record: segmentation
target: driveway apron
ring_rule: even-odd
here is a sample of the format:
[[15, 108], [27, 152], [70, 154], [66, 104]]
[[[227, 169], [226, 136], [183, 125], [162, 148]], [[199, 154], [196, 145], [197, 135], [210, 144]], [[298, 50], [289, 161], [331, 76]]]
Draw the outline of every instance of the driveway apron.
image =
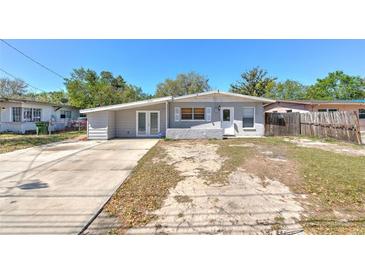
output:
[[26, 149], [0, 155], [0, 234], [79, 234], [128, 176], [133, 168], [137, 165], [139, 159], [152, 147], [157, 143], [157, 139], [117, 139], [108, 141], [91, 141], [65, 142]]

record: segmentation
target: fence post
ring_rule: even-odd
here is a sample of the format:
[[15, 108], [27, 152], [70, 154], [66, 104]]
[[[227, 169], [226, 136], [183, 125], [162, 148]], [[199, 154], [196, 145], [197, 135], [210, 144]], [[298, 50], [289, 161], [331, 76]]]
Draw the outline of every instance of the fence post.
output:
[[361, 135], [360, 128], [360, 124], [359, 117], [356, 111], [353, 111], [355, 116], [355, 128], [356, 126], [355, 130], [356, 138], [358, 142], [358, 144], [362, 144]]

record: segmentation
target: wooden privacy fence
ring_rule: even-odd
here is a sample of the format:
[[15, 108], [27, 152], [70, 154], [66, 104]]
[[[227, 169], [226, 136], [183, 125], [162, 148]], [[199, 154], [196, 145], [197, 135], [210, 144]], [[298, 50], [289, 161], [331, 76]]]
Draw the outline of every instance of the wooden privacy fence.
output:
[[270, 136], [293, 136], [300, 135], [300, 113], [296, 112], [291, 113], [265, 113], [265, 135]]
[[358, 117], [356, 112], [348, 112], [338, 111], [334, 112], [316, 112], [300, 113], [296, 112], [290, 113], [265, 113], [265, 136], [294, 136], [298, 135], [311, 136], [315, 136], [323, 138], [329, 137], [337, 139], [361, 144], [361, 138], [360, 127]]

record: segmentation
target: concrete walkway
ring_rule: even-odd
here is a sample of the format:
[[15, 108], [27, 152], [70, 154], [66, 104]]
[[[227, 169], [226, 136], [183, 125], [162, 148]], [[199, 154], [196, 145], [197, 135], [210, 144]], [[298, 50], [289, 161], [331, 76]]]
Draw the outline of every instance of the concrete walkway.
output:
[[136, 165], [138, 161], [158, 140], [154, 139], [118, 139], [107, 141], [76, 141], [53, 144], [16, 151], [0, 155], [0, 234], [78, 234], [121, 184]]

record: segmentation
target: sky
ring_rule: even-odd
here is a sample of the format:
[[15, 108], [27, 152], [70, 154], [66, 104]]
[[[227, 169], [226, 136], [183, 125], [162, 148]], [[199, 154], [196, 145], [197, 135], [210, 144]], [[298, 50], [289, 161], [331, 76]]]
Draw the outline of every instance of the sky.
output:
[[[330, 71], [341, 70], [348, 74], [365, 77], [365, 40], [5, 40], [16, 48], [60, 74], [68, 77], [74, 68], [85, 67], [99, 72], [105, 70], [110, 71], [115, 75], [121, 75], [128, 83], [141, 87], [145, 93], [153, 94], [158, 83], [162, 82], [167, 78], [174, 78], [179, 73], [194, 71], [207, 77], [212, 88], [227, 92], [231, 84], [240, 79], [241, 73], [254, 67], [259, 66], [267, 70], [269, 75], [274, 76], [281, 80], [289, 79], [298, 81], [304, 84], [313, 84], [317, 78], [324, 78]], [[65, 89], [64, 81], [26, 58], [0, 41], [0, 68], [25, 81], [33, 86], [46, 91]], [[0, 77], [7, 76], [0, 70]]]

